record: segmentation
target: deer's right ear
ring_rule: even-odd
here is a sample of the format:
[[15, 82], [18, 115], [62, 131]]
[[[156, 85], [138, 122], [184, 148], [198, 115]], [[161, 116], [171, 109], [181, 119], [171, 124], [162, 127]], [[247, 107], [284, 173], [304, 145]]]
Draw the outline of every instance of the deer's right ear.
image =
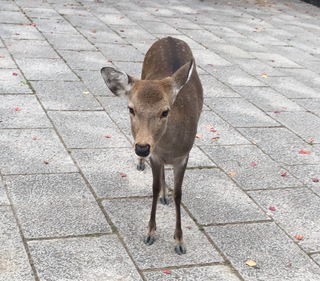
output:
[[111, 67], [105, 67], [101, 69], [101, 74], [104, 80], [111, 92], [117, 96], [125, 96], [128, 94], [132, 87], [134, 82], [134, 78], [133, 78], [126, 73], [124, 72]]

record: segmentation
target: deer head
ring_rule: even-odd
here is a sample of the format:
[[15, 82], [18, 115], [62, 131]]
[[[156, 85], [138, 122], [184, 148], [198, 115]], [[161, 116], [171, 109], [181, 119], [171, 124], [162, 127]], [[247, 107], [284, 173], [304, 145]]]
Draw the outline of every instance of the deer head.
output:
[[177, 69], [172, 76], [159, 80], [140, 80], [132, 77], [126, 73], [111, 67], [105, 67], [101, 69], [101, 74], [109, 89], [117, 96], [128, 98], [128, 108], [130, 116], [132, 133], [134, 138], [134, 145], [136, 154], [141, 157], [147, 157], [154, 149], [166, 130], [170, 117], [172, 107], [180, 90], [189, 80], [194, 68], [194, 59]]

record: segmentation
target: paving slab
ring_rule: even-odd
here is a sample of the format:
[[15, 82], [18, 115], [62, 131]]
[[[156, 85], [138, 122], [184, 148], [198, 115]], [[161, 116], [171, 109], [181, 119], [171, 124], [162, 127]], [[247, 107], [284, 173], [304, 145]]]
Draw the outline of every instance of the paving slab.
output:
[[320, 143], [320, 117], [318, 117], [312, 113], [306, 112], [281, 112], [283, 113], [273, 115], [273, 117], [279, 122], [299, 136], [307, 142], [313, 141], [311, 143]]
[[[250, 196], [267, 212], [290, 237], [294, 240], [296, 235], [303, 235], [303, 240], [296, 240], [296, 243], [307, 252], [318, 252], [320, 248], [320, 230], [319, 226], [320, 211], [318, 207], [320, 202], [320, 198], [311, 191], [305, 188], [301, 188], [297, 189], [272, 190], [262, 191], [255, 191], [249, 192]], [[269, 211], [270, 206], [276, 207], [276, 211]], [[305, 216], [307, 213], [308, 221], [305, 220]]]
[[37, 28], [40, 32], [47, 33], [53, 33], [64, 34], [64, 33], [76, 35], [78, 32], [68, 21], [61, 17], [62, 18], [37, 19], [36, 22]]
[[[203, 111], [200, 117], [198, 128], [197, 133], [198, 131], [198, 138], [196, 138], [195, 143], [200, 146], [205, 145], [223, 145], [246, 144], [251, 143], [245, 138], [234, 128], [220, 117], [216, 113], [212, 111]], [[211, 104], [210, 100], [206, 103], [209, 107]]]
[[196, 281], [206, 280], [217, 281], [236, 281], [240, 280], [228, 267], [221, 265], [217, 265], [213, 266], [197, 267], [192, 267], [177, 269], [171, 269], [170, 274], [166, 274], [162, 271], [156, 271], [143, 273], [147, 281], [156, 281], [160, 280], [165, 281], [173, 280]]
[[239, 131], [245, 136], [253, 143], [257, 145], [262, 151], [270, 156], [274, 160], [285, 165], [308, 164], [319, 164], [320, 162], [319, 152], [311, 145], [304, 141], [296, 135], [291, 132], [285, 128], [240, 128]]
[[203, 264], [215, 262], [222, 262], [222, 258], [189, 216], [182, 209], [182, 227], [184, 234], [184, 242], [187, 248], [187, 253], [178, 257], [174, 250], [174, 242], [173, 235], [175, 227], [175, 208], [172, 203], [165, 206], [159, 203], [157, 214], [157, 229], [156, 240], [154, 244], [150, 246], [144, 244], [143, 239], [147, 229], [151, 207], [152, 198], [146, 199], [129, 199], [107, 200], [102, 203], [118, 230], [139, 268], [143, 269], [160, 268], [171, 266], [191, 265]]
[[203, 169], [199, 170], [189, 170], [186, 172], [183, 184], [183, 196], [182, 200], [185, 205], [192, 214], [198, 223], [202, 225], [240, 222], [249, 221], [267, 220], [268, 218], [251, 200], [247, 195], [242, 192], [240, 188], [235, 185], [233, 181], [222, 172], [216, 169]]
[[[281, 230], [273, 223], [255, 223], [257, 224], [235, 225], [219, 226], [206, 228], [206, 230], [218, 247], [223, 252], [245, 280], [277, 280], [281, 281], [288, 280], [292, 281], [313, 280], [317, 280], [320, 274], [320, 269], [318, 265], [310, 259], [306, 253], [297, 245]], [[246, 265], [246, 261], [250, 259], [257, 263], [257, 268]]]
[[43, 106], [47, 110], [101, 110], [102, 108], [99, 104], [95, 99], [89, 89], [83, 83], [75, 81], [32, 81], [31, 83], [37, 95]]
[[[142, 62], [144, 58], [144, 57], [141, 52], [136, 49], [133, 46], [129, 45], [117, 44], [113, 44], [95, 43], [96, 46], [107, 59], [107, 60], [116, 61], [137, 62]], [[104, 65], [99, 68], [97, 65], [94, 67], [101, 69], [101, 67], [106, 66]]]
[[31, 281], [35, 280], [32, 271], [31, 267], [29, 263], [27, 254], [23, 245], [16, 222], [11, 210], [11, 207], [5, 206], [0, 206], [0, 241], [1, 245], [0, 252], [0, 280], [3, 281], [11, 280], [22, 281]]
[[0, 128], [51, 128], [52, 126], [47, 117], [41, 106], [34, 95], [0, 95]]
[[[252, 55], [258, 59], [261, 60], [267, 64], [268, 64], [273, 67], [282, 68], [302, 68], [302, 66], [283, 56], [277, 53], [256, 52], [251, 52], [251, 56]], [[286, 45], [284, 42], [283, 45]], [[264, 34], [262, 38], [265, 36]]]
[[102, 233], [110, 233], [111, 229], [97, 203], [83, 180], [79, 174], [55, 175], [37, 175], [15, 176], [6, 177], [7, 186], [12, 200], [16, 210], [18, 219], [21, 225], [24, 237], [30, 238], [61, 237], [79, 235], [84, 235]]
[[207, 104], [211, 109], [222, 117], [226, 121], [234, 127], [258, 127], [275, 126], [279, 126], [279, 123], [272, 119], [268, 116], [262, 111], [243, 98], [210, 98], [211, 103]]
[[1, 178], [0, 181], [0, 206], [9, 205], [10, 205], [9, 201], [7, 197], [6, 192], [4, 188], [4, 184]]
[[92, 187], [99, 198], [104, 197], [117, 197], [146, 196], [152, 195], [152, 177], [151, 168], [146, 167], [145, 171], [141, 172], [136, 169], [137, 159], [132, 148], [112, 148], [108, 149], [99, 149], [73, 150], [72, 154]]
[[239, 145], [235, 146], [203, 146], [202, 149], [210, 158], [244, 190], [293, 187], [303, 186], [303, 183], [299, 181], [293, 176], [286, 169], [275, 162], [267, 155], [263, 153], [260, 149], [253, 145]]
[[14, 68], [6, 68], [0, 69], [0, 94], [32, 94], [33, 92], [30, 88], [21, 72], [16, 67]]
[[295, 101], [307, 110], [315, 114], [320, 117], [320, 98], [318, 99], [296, 99]]
[[27, 39], [32, 40], [30, 39], [39, 40], [45, 40], [44, 38], [38, 31], [34, 26], [28, 25], [5, 24], [4, 24], [2, 25], [1, 26], [0, 35], [2, 39], [15, 39], [19, 40], [23, 39]]
[[130, 281], [143, 280], [140, 276], [119, 240], [113, 235], [108, 236], [75, 238], [63, 239], [56, 239], [44, 241], [32, 241], [28, 243], [40, 280], [90, 280], [94, 281], [107, 280], [126, 280]]
[[17, 67], [15, 63], [11, 57], [10, 53], [5, 48], [0, 46], [0, 58], [1, 68], [11, 68], [16, 69]]
[[76, 172], [77, 170], [73, 162], [57, 136], [53, 129], [7, 129], [3, 130], [0, 130], [0, 170], [3, 175], [16, 174], [44, 173], [65, 172]]
[[[281, 94], [270, 87], [233, 87], [234, 90], [243, 97], [252, 103], [265, 112], [275, 112], [290, 111], [294, 112], [299, 111], [305, 111], [304, 107], [299, 106], [299, 100], [294, 101]], [[274, 115], [271, 116], [274, 117]]]
[[48, 114], [60, 134], [64, 142], [68, 148], [96, 148], [119, 147], [131, 147], [130, 143], [120, 130], [116, 126], [104, 111], [92, 111], [76, 112], [74, 111], [70, 112], [65, 111], [63, 112], [55, 111]]

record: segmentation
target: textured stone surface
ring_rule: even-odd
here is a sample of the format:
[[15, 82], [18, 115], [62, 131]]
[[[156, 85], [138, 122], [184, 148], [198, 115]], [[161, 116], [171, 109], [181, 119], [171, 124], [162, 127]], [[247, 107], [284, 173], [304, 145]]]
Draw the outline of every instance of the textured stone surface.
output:
[[107, 233], [111, 231], [110, 227], [105, 220], [104, 216], [81, 177], [77, 174], [71, 174], [69, 175], [39, 175], [17, 176], [6, 177], [9, 192], [13, 202], [16, 207], [17, 215], [22, 225], [22, 229], [25, 237], [30, 238], [59, 237], [74, 235], [80, 235], [100, 233]]
[[142, 280], [140, 276], [122, 245], [114, 235], [109, 236], [95, 237], [72, 238], [61, 240], [56, 239], [45, 241], [33, 241], [29, 242], [30, 249], [39, 277], [44, 280], [56, 280], [60, 279], [71, 280], [91, 280], [95, 281], [106, 280], [127, 280], [129, 281]]
[[174, 250], [174, 242], [173, 235], [175, 227], [175, 209], [172, 203], [168, 205], [158, 204], [157, 217], [157, 229], [156, 240], [153, 245], [149, 246], [144, 244], [143, 239], [146, 232], [150, 214], [152, 198], [147, 199], [136, 199], [108, 200], [103, 202], [105, 208], [110, 215], [112, 220], [117, 228], [138, 266], [143, 269], [194, 264], [217, 262], [221, 262], [222, 258], [209, 242], [206, 237], [198, 228], [190, 217], [182, 209], [182, 227], [184, 234], [184, 242], [188, 252], [178, 258]]
[[[220, 250], [222, 250], [234, 267], [238, 270], [245, 280], [300, 280], [317, 280], [320, 274], [320, 268], [283, 232], [273, 223], [261, 223], [259, 224], [237, 225], [232, 225], [212, 227], [206, 228], [209, 234]], [[255, 261], [258, 268], [250, 267], [245, 263], [249, 259]]]

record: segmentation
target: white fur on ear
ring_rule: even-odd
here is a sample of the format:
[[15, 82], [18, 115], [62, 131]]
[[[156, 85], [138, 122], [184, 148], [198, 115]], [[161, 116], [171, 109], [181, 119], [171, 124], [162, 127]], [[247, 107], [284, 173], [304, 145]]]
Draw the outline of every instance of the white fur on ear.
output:
[[111, 67], [105, 67], [101, 69], [101, 74], [106, 84], [112, 93], [116, 95], [117, 96], [126, 96], [129, 92], [131, 89], [134, 82], [133, 78], [123, 71], [121, 71]]

